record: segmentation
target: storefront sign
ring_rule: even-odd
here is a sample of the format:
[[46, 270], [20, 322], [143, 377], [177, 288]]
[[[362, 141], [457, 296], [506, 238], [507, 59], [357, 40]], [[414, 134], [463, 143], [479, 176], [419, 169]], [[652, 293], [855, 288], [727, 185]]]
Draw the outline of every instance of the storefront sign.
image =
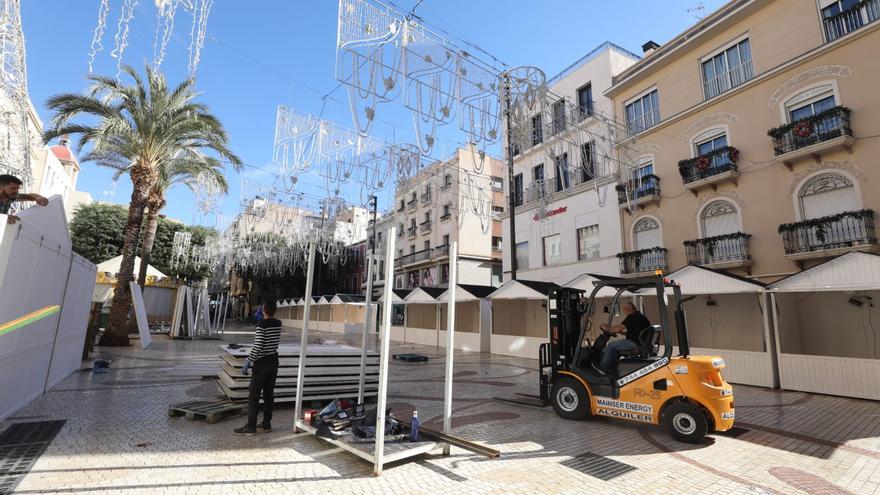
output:
[[554, 216], [560, 214], [567, 212], [567, 206], [563, 206], [552, 210], [548, 210], [542, 217], [540, 214], [536, 214], [533, 218], [534, 221], [538, 221], [548, 217]]

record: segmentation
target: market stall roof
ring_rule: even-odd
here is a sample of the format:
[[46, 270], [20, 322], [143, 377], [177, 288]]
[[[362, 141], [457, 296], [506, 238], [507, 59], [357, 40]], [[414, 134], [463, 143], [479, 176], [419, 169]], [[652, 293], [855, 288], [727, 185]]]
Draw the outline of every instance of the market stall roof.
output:
[[[665, 276], [667, 278], [679, 284], [683, 295], [722, 294], [751, 293], [759, 293], [765, 290], [766, 284], [722, 270], [712, 269], [694, 265], [688, 265]], [[656, 295], [656, 290], [644, 288], [638, 291], [638, 295]]]
[[295, 306], [300, 306], [304, 304], [304, 299], [302, 298], [294, 298], [292, 305]]
[[[489, 286], [466, 284], [458, 284], [455, 298], [456, 302], [465, 302], [476, 301], [484, 299], [490, 294], [495, 291], [498, 287]], [[448, 302], [448, 289], [446, 289], [437, 297], [437, 301], [443, 303]]]
[[[617, 278], [617, 277], [595, 274], [585, 273], [565, 284], [564, 287], [574, 288], [584, 290], [588, 296], [594, 290], [594, 282]], [[609, 287], [604, 287], [597, 292], [597, 297], [613, 297], [617, 291], [613, 288]]]
[[431, 303], [437, 303], [437, 298], [446, 290], [442, 288], [430, 287], [420, 287], [412, 290], [402, 301], [406, 304]]
[[326, 305], [330, 304], [330, 298], [332, 298], [332, 296], [328, 295], [324, 295], [319, 297], [315, 303], [317, 305]]
[[[403, 303], [405, 298], [411, 291], [411, 289], [392, 289], [392, 303]], [[378, 302], [384, 302], [384, 294], [379, 298]]]
[[330, 304], [335, 304], [358, 303], [365, 303], [365, 296], [354, 294], [337, 294], [330, 300]]
[[782, 279], [770, 285], [769, 289], [776, 292], [850, 291], [863, 290], [880, 290], [880, 255], [858, 252], [851, 252], [831, 259], [805, 270]]
[[[106, 272], [116, 276], [119, 272], [122, 259], [122, 255], [121, 255], [105, 261], [97, 265], [97, 272]], [[147, 274], [149, 276], [153, 276], [159, 278], [166, 278], [167, 276], [148, 263]], [[136, 272], [140, 265], [141, 261], [140, 257], [135, 256], [134, 270], [132, 274], [136, 276]]]
[[560, 286], [551, 282], [524, 280], [512, 280], [505, 283], [500, 287], [488, 295], [488, 299], [493, 300], [518, 299], [546, 299], [552, 289]]

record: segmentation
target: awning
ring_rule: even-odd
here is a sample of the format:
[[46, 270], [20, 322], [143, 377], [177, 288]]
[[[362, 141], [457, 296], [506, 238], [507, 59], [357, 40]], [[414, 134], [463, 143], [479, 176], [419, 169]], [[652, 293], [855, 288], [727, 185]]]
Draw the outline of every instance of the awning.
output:
[[[397, 303], [405, 303], [404, 298], [412, 291], [409, 289], [392, 289], [392, 304]], [[378, 302], [384, 302], [384, 294], [379, 298]]]
[[[617, 278], [602, 275], [586, 273], [563, 285], [565, 287], [579, 289], [585, 291], [587, 295], [591, 294], [595, 287], [594, 282], [611, 278]], [[616, 293], [616, 289], [609, 287], [604, 287], [597, 292], [597, 297], [613, 297]]]
[[420, 287], [412, 290], [403, 300], [403, 304], [438, 303], [437, 298], [446, 290], [441, 288], [427, 287]]
[[[485, 299], [498, 288], [490, 286], [488, 286], [465, 284], [458, 284], [457, 286], [455, 300], [457, 302], [470, 302]], [[448, 289], [437, 297], [437, 302], [444, 303], [448, 302]]]
[[[110, 274], [115, 277], [118, 273], [120, 269], [122, 259], [122, 255], [118, 256], [105, 261], [97, 265], [97, 272], [105, 272]], [[148, 264], [147, 269], [147, 275], [159, 278], [166, 278], [167, 276], [151, 265]], [[133, 275], [136, 275], [141, 263], [140, 257], [135, 256]]]
[[365, 296], [358, 295], [354, 294], [336, 294], [330, 300], [330, 304], [347, 304], [356, 303], [365, 304]]
[[560, 287], [557, 284], [550, 282], [522, 280], [512, 280], [505, 283], [489, 295], [487, 299], [494, 300], [527, 299], [546, 299], [552, 289]]
[[770, 285], [769, 289], [776, 292], [850, 291], [865, 290], [880, 290], [880, 255], [858, 252], [851, 252], [829, 260], [798, 273], [789, 276]]
[[[689, 265], [666, 275], [666, 278], [680, 285], [682, 295], [728, 294], [759, 293], [765, 291], [765, 284], [722, 270], [711, 269], [694, 265]], [[652, 288], [643, 288], [636, 293], [640, 295], [651, 296], [656, 296], [656, 290]], [[667, 289], [667, 293], [671, 295], [671, 289]]]

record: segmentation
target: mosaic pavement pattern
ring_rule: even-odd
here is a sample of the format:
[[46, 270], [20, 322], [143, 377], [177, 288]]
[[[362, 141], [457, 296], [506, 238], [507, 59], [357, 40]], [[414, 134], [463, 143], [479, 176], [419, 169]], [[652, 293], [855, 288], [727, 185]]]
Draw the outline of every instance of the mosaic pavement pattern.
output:
[[[99, 349], [97, 356], [114, 359], [109, 373], [77, 372], [0, 424], [0, 432], [14, 422], [67, 420], [61, 430], [16, 489], [17, 494], [72, 493], [175, 493], [432, 494], [754, 494], [831, 495], [880, 493], [880, 403], [735, 385], [738, 431], [712, 437], [700, 446], [675, 442], [659, 429], [602, 419], [572, 422], [559, 419], [551, 410], [515, 405], [494, 398], [537, 393], [537, 361], [456, 351], [454, 401], [454, 434], [498, 448], [503, 456], [491, 460], [454, 447], [449, 457], [437, 453], [387, 467], [382, 478], [372, 476], [372, 466], [313, 437], [292, 433], [292, 405], [277, 408], [273, 432], [252, 437], [233, 437], [231, 430], [243, 424], [243, 417], [212, 424], [167, 416], [168, 405], [188, 400], [216, 397], [221, 391], [214, 382], [201, 379], [218, 371], [218, 341], [173, 341], [156, 337], [151, 348]], [[431, 356], [429, 363], [392, 362], [388, 401], [394, 413], [406, 418], [415, 407], [426, 426], [439, 428], [443, 399], [444, 349], [395, 344], [391, 352], [418, 352]], [[226, 332], [225, 341], [250, 342], [248, 331]], [[339, 334], [318, 334], [319, 339], [345, 341]], [[296, 334], [285, 334], [284, 341], [295, 342]]]

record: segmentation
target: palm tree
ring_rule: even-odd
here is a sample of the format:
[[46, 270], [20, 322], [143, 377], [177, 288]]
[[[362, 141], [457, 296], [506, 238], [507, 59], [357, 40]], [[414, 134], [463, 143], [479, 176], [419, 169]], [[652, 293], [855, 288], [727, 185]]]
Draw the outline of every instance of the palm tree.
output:
[[[165, 77], [158, 71], [146, 66], [146, 82], [133, 67], [125, 67], [124, 72], [134, 83], [128, 86], [115, 78], [97, 75], [86, 76], [91, 85], [84, 94], [61, 94], [48, 99], [47, 106], [56, 113], [52, 119], [52, 128], [44, 132], [43, 139], [46, 143], [64, 134], [79, 135], [79, 149], [91, 144], [91, 150], [81, 159], [116, 168], [126, 167], [133, 185], [126, 225], [123, 232], [122, 258], [108, 328], [102, 339], [101, 345], [128, 345], [127, 321], [132, 299], [129, 284], [133, 277], [134, 263], [144, 211], [165, 166], [176, 161], [192, 159], [206, 151], [212, 151], [236, 166], [242, 162], [227, 146], [228, 136], [222, 125], [204, 104], [196, 103], [193, 79], [186, 80], [173, 89], [168, 87]], [[73, 119], [82, 116], [91, 117], [84, 122], [74, 123]]]

